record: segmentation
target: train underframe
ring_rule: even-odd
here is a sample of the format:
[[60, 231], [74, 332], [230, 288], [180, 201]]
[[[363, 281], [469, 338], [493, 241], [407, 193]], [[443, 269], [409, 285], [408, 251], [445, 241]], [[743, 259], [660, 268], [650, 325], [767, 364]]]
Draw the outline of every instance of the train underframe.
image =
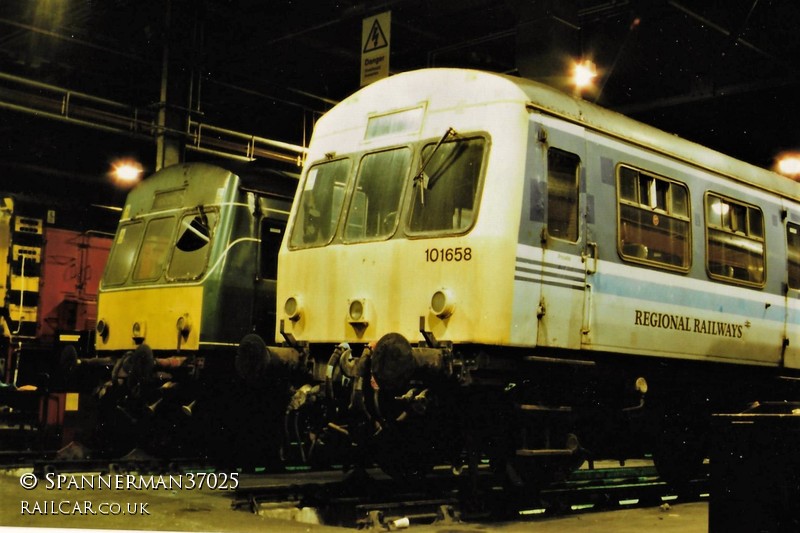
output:
[[796, 377], [770, 368], [600, 353], [546, 352], [477, 345], [450, 345], [423, 332], [427, 342], [414, 346], [398, 334], [387, 334], [374, 345], [329, 345], [330, 357], [310, 357], [306, 364], [315, 379], [295, 389], [286, 411], [284, 453], [294, 453], [294, 459], [313, 464], [338, 463], [354, 468], [376, 464], [393, 477], [407, 479], [421, 477], [436, 465], [449, 464], [457, 471], [486, 461], [513, 486], [540, 486], [565, 477], [587, 460], [610, 459], [623, 460], [651, 456], [662, 478], [679, 489], [698, 475], [707, 456], [711, 414], [741, 412], [757, 401], [783, 401], [797, 397]]
[[247, 335], [236, 350], [177, 357], [154, 353], [144, 344], [114, 360], [110, 378], [97, 388], [98, 420], [95, 447], [117, 455], [136, 447], [161, 457], [205, 456], [220, 466], [280, 468], [286, 464], [319, 467], [338, 465], [355, 470], [377, 465], [394, 478], [410, 480], [422, 477], [437, 465], [451, 465], [456, 472], [486, 462], [513, 486], [540, 486], [565, 477], [587, 460], [652, 457], [662, 478], [679, 487], [698, 474], [706, 456], [711, 414], [745, 411], [753, 402], [797, 400], [797, 376], [773, 368], [601, 353], [540, 351], [480, 345], [452, 345], [422, 331], [426, 341], [415, 346], [398, 334], [388, 334], [374, 344], [305, 345], [287, 335], [284, 347], [268, 347], [258, 335]]
[[95, 406], [95, 429], [85, 446], [111, 457], [123, 456], [136, 448], [153, 457], [165, 459], [194, 458], [205, 459], [220, 467], [282, 469], [280, 454], [282, 444], [281, 433], [275, 429], [281, 426], [285, 407], [289, 400], [288, 374], [282, 377], [272, 374], [269, 380], [242, 378], [235, 368], [235, 351], [231, 349], [179, 354], [155, 352], [146, 344], [141, 344], [136, 349], [119, 354], [81, 360], [72, 373], [85, 375], [88, 368], [107, 367], [103, 380], [96, 381], [92, 390]]

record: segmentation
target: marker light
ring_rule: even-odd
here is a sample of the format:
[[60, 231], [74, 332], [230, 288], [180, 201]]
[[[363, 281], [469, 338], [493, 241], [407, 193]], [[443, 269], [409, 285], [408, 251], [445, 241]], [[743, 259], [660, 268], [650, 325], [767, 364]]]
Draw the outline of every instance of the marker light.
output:
[[132, 336], [135, 341], [140, 341], [144, 339], [146, 334], [146, 322], [133, 322], [132, 329]]
[[430, 305], [430, 309], [433, 314], [442, 319], [450, 317], [453, 313], [455, 309], [455, 298], [449, 289], [440, 289], [435, 292], [431, 298]]
[[302, 306], [300, 300], [296, 297], [292, 296], [287, 299], [284, 304], [284, 312], [289, 320], [296, 321], [300, 319], [302, 312]]
[[104, 319], [100, 319], [97, 323], [95, 329], [98, 336], [103, 339], [104, 342], [106, 342], [108, 338], [109, 334], [109, 328], [107, 323]]
[[348, 302], [348, 321], [353, 324], [368, 324], [368, 305], [366, 299], [353, 299]]
[[177, 319], [176, 323], [176, 327], [179, 332], [184, 338], [188, 336], [192, 326], [192, 321], [188, 314], [184, 314]]

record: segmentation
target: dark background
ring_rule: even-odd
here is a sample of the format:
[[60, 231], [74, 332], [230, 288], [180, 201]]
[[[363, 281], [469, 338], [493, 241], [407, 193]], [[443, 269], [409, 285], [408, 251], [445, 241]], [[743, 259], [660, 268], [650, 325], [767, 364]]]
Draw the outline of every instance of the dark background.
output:
[[[157, 166], [157, 149], [152, 124], [163, 109], [172, 141], [185, 144], [187, 120], [296, 145], [307, 145], [315, 120], [335, 103], [358, 89], [362, 19], [388, 10], [392, 11], [390, 72], [437, 66], [469, 67], [525, 76], [563, 87], [571, 59], [592, 58], [599, 71], [596, 87], [582, 97], [642, 121], [762, 167], [771, 167], [778, 153], [800, 147], [797, 89], [800, 66], [800, 4], [792, 0], [615, 0], [526, 1], [522, 0], [395, 0], [386, 2], [286, 0], [3, 0], [0, 4], [0, 191], [57, 203], [120, 206], [127, 191], [108, 177], [111, 162], [120, 157], [138, 158], [150, 174]], [[283, 154], [262, 159], [276, 168], [299, 171]], [[208, 155], [187, 149], [184, 160], [206, 159]], [[241, 146], [231, 144], [220, 150], [239, 154]], [[161, 96], [165, 71], [168, 97]]]

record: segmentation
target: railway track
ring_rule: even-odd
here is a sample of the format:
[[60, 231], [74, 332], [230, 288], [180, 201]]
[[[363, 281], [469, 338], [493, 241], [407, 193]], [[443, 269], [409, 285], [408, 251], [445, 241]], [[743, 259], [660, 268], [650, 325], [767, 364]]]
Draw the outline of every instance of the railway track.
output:
[[116, 457], [95, 456], [77, 448], [47, 451], [0, 451], [0, 470], [15, 470], [20, 469], [29, 470], [35, 474], [89, 472], [108, 473], [136, 472], [143, 473], [180, 473], [185, 471], [214, 469], [211, 465], [199, 458], [190, 457], [169, 459], [154, 457], [136, 448], [124, 456]]
[[570, 478], [537, 491], [521, 490], [509, 485], [483, 465], [476, 476], [456, 475], [448, 468], [439, 468], [422, 480], [401, 483], [386, 476], [377, 469], [345, 476], [338, 472], [307, 472], [295, 474], [244, 477], [231, 503], [234, 508], [260, 514], [348, 527], [380, 529], [395, 529], [397, 525], [443, 523], [458, 521], [530, 520], [567, 514], [622, 508], [669, 505], [673, 502], [697, 501], [708, 496], [706, 478], [693, 481], [678, 492], [659, 479], [653, 466], [606, 467], [576, 471]]

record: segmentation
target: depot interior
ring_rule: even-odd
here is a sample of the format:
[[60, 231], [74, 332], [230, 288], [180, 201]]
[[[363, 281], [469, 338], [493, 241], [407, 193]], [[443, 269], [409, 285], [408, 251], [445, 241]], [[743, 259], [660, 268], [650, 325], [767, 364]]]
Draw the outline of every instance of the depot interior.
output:
[[269, 145], [266, 140], [306, 147], [316, 120], [336, 103], [359, 88], [364, 18], [390, 12], [390, 25], [386, 30], [390, 74], [426, 67], [466, 67], [532, 78], [575, 93], [571, 73], [575, 62], [589, 65], [596, 77], [577, 96], [761, 167], [771, 168], [780, 154], [800, 148], [797, 99], [800, 10], [790, 2], [743, 0], [715, 4], [693, 0], [507, 0], [499, 2], [486, 0], [389, 0], [378, 3], [350, 0], [336, 2], [231, 0], [118, 0], [110, 3], [69, 0], [11, 0], [0, 5], [0, 190], [83, 211], [79, 224], [112, 230], [130, 184], [120, 183], [110, 172], [122, 160], [135, 161], [144, 177], [169, 162], [253, 158], [280, 169], [300, 172], [298, 154]]
[[[308, 145], [315, 123], [325, 112], [360, 87], [366, 21], [382, 15], [381, 42], [388, 48], [388, 75], [428, 67], [472, 68], [534, 79], [643, 122], [763, 168], [776, 169], [781, 158], [800, 150], [800, 103], [796, 95], [800, 79], [800, 6], [776, 0], [735, 0], [711, 3], [698, 0], [389, 0], [382, 1], [240, 0], [7, 0], [0, 3], [0, 196], [47, 206], [47, 222], [77, 231], [114, 232], [126, 195], [136, 181], [124, 181], [114, 171], [123, 163], [134, 164], [136, 180], [176, 162], [213, 161], [224, 165], [253, 159], [266, 167], [299, 174], [302, 169], [302, 148]], [[588, 84], [578, 87], [573, 76], [577, 64], [588, 68]]]

